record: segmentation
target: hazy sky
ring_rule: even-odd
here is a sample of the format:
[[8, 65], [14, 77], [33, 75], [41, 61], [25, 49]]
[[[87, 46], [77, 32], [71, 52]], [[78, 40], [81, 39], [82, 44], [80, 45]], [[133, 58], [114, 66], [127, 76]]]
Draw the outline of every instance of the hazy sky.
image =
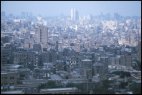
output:
[[35, 15], [39, 15], [39, 14], [43, 16], [57, 16], [62, 14], [66, 15], [70, 15], [70, 9], [72, 8], [76, 8], [78, 11], [80, 16], [81, 15], [86, 15], [90, 14], [94, 15], [98, 15], [102, 12], [103, 13], [111, 13], [111, 14], [116, 12], [123, 16], [141, 16], [141, 1], [1, 1], [1, 10], [4, 11], [9, 14], [10, 13], [17, 15], [18, 15], [22, 12], [31, 12]]

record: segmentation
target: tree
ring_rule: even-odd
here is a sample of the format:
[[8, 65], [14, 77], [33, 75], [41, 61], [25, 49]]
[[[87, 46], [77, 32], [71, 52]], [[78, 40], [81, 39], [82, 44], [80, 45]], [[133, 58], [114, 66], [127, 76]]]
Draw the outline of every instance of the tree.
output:
[[40, 87], [37, 88], [41, 89], [48, 88], [56, 88], [61, 87], [61, 84], [57, 85], [56, 82], [51, 80], [51, 81], [46, 82], [48, 83], [44, 83], [38, 86]]
[[141, 84], [139, 83], [134, 83], [134, 82], [130, 84], [129, 87], [132, 92], [133, 90], [133, 94], [141, 94]]

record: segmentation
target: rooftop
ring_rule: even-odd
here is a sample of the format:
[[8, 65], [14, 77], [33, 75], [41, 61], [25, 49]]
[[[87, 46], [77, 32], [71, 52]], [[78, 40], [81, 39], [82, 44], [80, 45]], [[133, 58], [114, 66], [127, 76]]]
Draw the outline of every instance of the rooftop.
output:
[[2, 94], [24, 94], [24, 92], [20, 90], [16, 90], [18, 91], [6, 91], [0, 93]]
[[75, 87], [71, 87], [73, 88], [59, 88], [47, 89], [41, 89], [41, 92], [48, 91], [62, 91], [73, 90], [77, 90], [77, 88]]
[[85, 60], [81, 60], [84, 61], [93, 61], [89, 59], [83, 59]]

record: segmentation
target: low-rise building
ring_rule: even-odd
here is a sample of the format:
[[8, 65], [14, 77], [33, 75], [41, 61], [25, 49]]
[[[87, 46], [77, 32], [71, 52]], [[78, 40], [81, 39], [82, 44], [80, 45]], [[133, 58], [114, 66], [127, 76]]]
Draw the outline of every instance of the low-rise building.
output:
[[46, 89], [41, 89], [40, 92], [42, 94], [73, 94], [78, 93], [78, 89], [75, 87], [71, 87], [73, 88], [60, 88]]

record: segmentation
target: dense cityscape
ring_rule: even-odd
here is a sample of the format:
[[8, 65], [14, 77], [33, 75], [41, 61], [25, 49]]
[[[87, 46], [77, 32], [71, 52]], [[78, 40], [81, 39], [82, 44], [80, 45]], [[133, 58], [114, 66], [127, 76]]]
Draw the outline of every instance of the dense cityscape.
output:
[[122, 16], [118, 13], [110, 14], [106, 14], [102, 13], [99, 15], [94, 15], [80, 16], [78, 10], [72, 7], [69, 12], [71, 14], [68, 16], [63, 15], [50, 17], [36, 16], [31, 14], [33, 13], [25, 12], [21, 12], [21, 15], [17, 16], [13, 14], [8, 14], [2, 10], [1, 14], [1, 93], [4, 94], [46, 94], [88, 94], [141, 94], [141, 17], [137, 16]]

